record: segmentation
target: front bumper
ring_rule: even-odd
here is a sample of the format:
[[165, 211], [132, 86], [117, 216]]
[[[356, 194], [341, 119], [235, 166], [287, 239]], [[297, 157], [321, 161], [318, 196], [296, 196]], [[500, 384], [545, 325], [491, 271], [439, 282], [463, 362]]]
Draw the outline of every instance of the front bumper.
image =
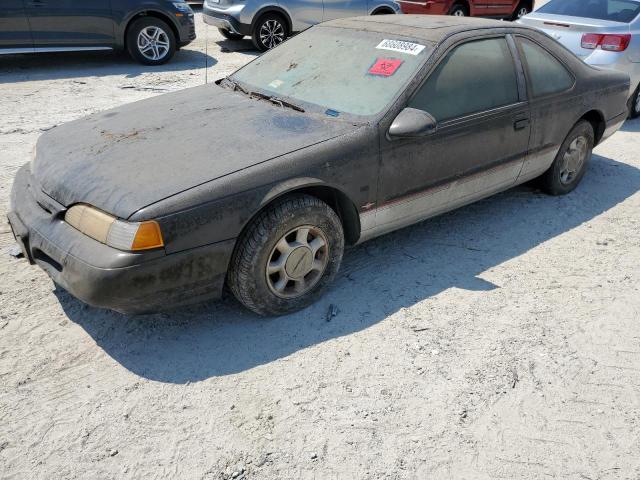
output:
[[229, 8], [216, 7], [212, 7], [205, 2], [203, 6], [203, 18], [205, 23], [215, 27], [225, 29], [237, 34], [248, 36], [251, 35], [251, 24], [241, 22], [240, 18], [242, 9], [244, 8], [244, 5], [235, 5]]
[[196, 39], [195, 19], [193, 13], [186, 13], [178, 18], [178, 26], [179, 37], [178, 42], [180, 47], [184, 46], [190, 43]]
[[38, 265], [47, 272], [54, 282], [79, 299], [93, 306], [111, 309], [124, 313], [142, 313], [163, 310], [183, 305], [220, 297], [226, 276], [226, 271], [235, 241], [230, 240], [167, 255], [162, 249], [139, 253], [125, 252], [115, 249], [96, 241], [73, 228], [62, 219], [65, 209], [43, 193], [37, 188], [26, 164], [17, 173], [12, 190], [10, 210], [8, 217], [15, 237], [29, 261]]

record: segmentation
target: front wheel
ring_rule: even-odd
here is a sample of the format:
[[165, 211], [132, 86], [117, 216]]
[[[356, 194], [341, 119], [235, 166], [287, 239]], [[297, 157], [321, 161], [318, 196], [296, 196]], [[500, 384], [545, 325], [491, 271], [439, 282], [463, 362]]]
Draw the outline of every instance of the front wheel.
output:
[[287, 23], [282, 16], [274, 13], [267, 13], [258, 20], [254, 26], [252, 36], [252, 40], [256, 48], [261, 51], [265, 51], [273, 48], [284, 42], [289, 35], [289, 31]]
[[548, 193], [552, 195], [564, 195], [574, 190], [583, 178], [592, 155], [592, 151], [595, 143], [593, 126], [588, 121], [582, 120], [573, 128], [563, 143], [551, 167], [540, 178], [542, 188]]
[[230, 30], [222, 28], [218, 28], [219, 33], [224, 37], [227, 39], [232, 40], [240, 40], [244, 38], [244, 35], [238, 34], [230, 31]]
[[163, 21], [154, 17], [140, 17], [133, 22], [127, 30], [126, 43], [127, 50], [132, 58], [143, 64], [150, 65], [159, 65], [168, 62], [172, 57], [176, 50], [176, 41], [174, 33], [168, 25]]
[[278, 200], [258, 215], [249, 225], [238, 241], [231, 262], [227, 278], [228, 285], [235, 296], [244, 306], [261, 315], [280, 315], [299, 310], [313, 303], [325, 290], [335, 277], [341, 263], [344, 247], [344, 236], [341, 223], [335, 211], [319, 199], [306, 195], [294, 195]]

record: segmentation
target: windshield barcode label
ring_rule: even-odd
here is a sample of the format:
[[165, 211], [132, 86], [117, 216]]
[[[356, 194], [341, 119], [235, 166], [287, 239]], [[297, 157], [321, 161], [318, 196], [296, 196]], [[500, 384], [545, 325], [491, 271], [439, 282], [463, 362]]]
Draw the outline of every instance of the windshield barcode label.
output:
[[393, 40], [385, 39], [375, 48], [382, 49], [405, 53], [413, 55], [417, 55], [424, 50], [425, 46], [419, 44], [403, 41], [397, 40]]

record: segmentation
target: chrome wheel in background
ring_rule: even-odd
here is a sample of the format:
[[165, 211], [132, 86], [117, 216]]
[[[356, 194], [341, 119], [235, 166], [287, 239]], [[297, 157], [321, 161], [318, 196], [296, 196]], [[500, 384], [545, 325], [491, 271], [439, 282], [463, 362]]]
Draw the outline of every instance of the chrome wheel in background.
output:
[[142, 56], [151, 61], [160, 61], [170, 52], [170, 41], [166, 32], [158, 26], [149, 26], [144, 28], [139, 32], [137, 40], [137, 46]]
[[285, 40], [286, 36], [284, 26], [278, 21], [274, 19], [269, 19], [261, 25], [259, 34], [261, 43], [268, 49], [274, 48]]

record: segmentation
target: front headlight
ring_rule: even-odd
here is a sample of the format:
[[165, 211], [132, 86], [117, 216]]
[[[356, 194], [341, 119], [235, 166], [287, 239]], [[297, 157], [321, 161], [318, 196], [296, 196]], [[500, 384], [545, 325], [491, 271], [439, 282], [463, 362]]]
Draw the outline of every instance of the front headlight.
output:
[[137, 251], [163, 247], [164, 243], [159, 225], [156, 221], [132, 222], [123, 221], [89, 205], [77, 204], [67, 210], [64, 219], [68, 224], [90, 237], [107, 245], [120, 250]]
[[191, 12], [191, 10], [189, 6], [186, 2], [172, 2], [173, 6], [178, 10], [185, 13]]

